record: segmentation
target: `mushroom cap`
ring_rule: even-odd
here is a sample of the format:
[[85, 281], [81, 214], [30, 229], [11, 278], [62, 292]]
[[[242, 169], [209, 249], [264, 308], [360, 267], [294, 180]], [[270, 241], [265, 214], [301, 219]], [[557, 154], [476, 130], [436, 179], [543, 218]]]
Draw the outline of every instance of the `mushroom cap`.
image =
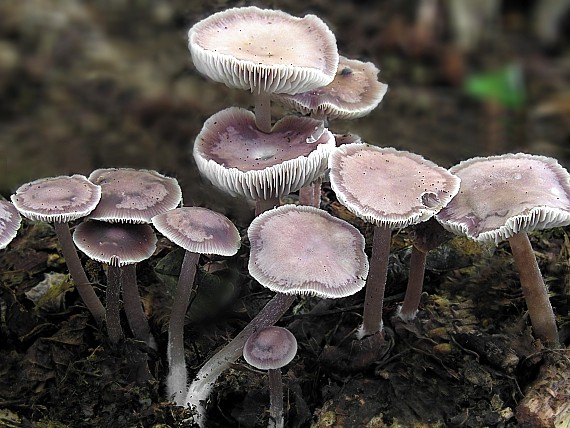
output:
[[253, 220], [247, 231], [251, 248], [248, 268], [251, 276], [264, 286], [274, 291], [287, 294], [310, 294], [324, 297], [337, 298], [349, 296], [357, 292], [364, 286], [369, 267], [367, 257], [364, 251], [364, 237], [356, 228], [344, 221], [332, 216], [325, 211], [309, 206], [284, 205], [264, 212]]
[[101, 200], [88, 218], [92, 219], [113, 222], [150, 223], [152, 217], [172, 209], [179, 205], [182, 199], [182, 192], [176, 179], [168, 177], [151, 170], [140, 170], [128, 168], [106, 168], [93, 171], [89, 177], [90, 181], [101, 186]]
[[496, 156], [471, 158], [452, 167], [449, 171], [461, 178], [460, 190], [454, 199], [435, 217], [445, 228], [454, 233], [463, 235], [480, 242], [492, 242], [497, 243], [520, 232], [570, 225], [570, 174], [555, 159], [543, 156], [518, 153]]
[[274, 94], [273, 99], [306, 115], [311, 115], [315, 117], [325, 117], [329, 119], [354, 119], [365, 116], [375, 109], [382, 100], [389, 86], [376, 80], [379, 70], [373, 63], [350, 59], [340, 56], [337, 72], [333, 81], [325, 86], [293, 95], [283, 94]]
[[0, 249], [5, 248], [16, 236], [21, 223], [21, 218], [20, 214], [13, 204], [6, 200], [0, 199]]
[[260, 370], [278, 369], [290, 363], [297, 353], [297, 341], [294, 335], [286, 328], [274, 326], [269, 326], [255, 332], [249, 337], [244, 346], [243, 351], [243, 356], [247, 363]]
[[188, 32], [189, 46], [194, 64], [200, 72], [214, 80], [233, 88], [248, 89], [252, 91], [276, 92], [293, 94], [326, 85], [333, 80], [339, 59], [335, 36], [321, 19], [313, 15], [298, 18], [278, 10], [265, 10], [254, 6], [228, 9], [214, 14], [195, 24]]
[[235, 255], [241, 244], [240, 236], [236, 227], [226, 216], [206, 208], [196, 207], [180, 207], [153, 217], [152, 222], [155, 228], [167, 238], [187, 251], [203, 254], [214, 254], [228, 256]]
[[85, 221], [77, 226], [73, 234], [73, 240], [78, 249], [94, 260], [116, 266], [120, 266], [137, 263], [151, 257], [156, 248], [157, 238], [151, 226], [146, 224], [111, 223], [100, 221]]
[[86, 216], [97, 206], [101, 196], [101, 190], [100, 186], [93, 184], [84, 176], [78, 174], [71, 176], [62, 176], [39, 179], [23, 185], [17, 189], [11, 197], [13, 204], [24, 217], [36, 221], [40, 221], [64, 223]]
[[447, 170], [416, 154], [391, 148], [382, 148], [362, 143], [341, 145], [329, 157], [330, 178], [331, 186], [340, 202], [357, 216], [373, 224], [391, 229], [399, 229], [428, 220], [450, 202], [459, 189], [459, 179]]
[[280, 196], [297, 190], [318, 178], [326, 170], [328, 157], [335, 146], [334, 136], [323, 125], [323, 121], [293, 116], [287, 116], [278, 121], [269, 134], [259, 131], [255, 125], [255, 117], [253, 113], [243, 108], [231, 107], [215, 114], [206, 121], [194, 144], [193, 155], [200, 172], [216, 186], [234, 196], [241, 195], [254, 200]]

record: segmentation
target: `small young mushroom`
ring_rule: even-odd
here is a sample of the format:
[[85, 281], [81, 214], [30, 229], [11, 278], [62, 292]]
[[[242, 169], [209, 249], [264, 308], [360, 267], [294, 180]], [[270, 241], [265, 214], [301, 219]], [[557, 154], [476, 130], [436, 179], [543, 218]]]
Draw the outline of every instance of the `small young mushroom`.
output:
[[178, 282], [169, 320], [167, 353], [169, 368], [169, 372], [167, 376], [167, 394], [177, 405], [183, 405], [187, 386], [187, 372], [184, 353], [184, 321], [190, 298], [197, 266], [200, 254], [214, 254], [226, 256], [231, 256], [237, 253], [241, 243], [238, 230], [228, 218], [221, 214], [205, 208], [195, 207], [180, 207], [151, 218], [155, 228], [167, 238], [186, 250]]
[[339, 58], [334, 35], [321, 19], [313, 15], [298, 18], [279, 10], [267, 10], [252, 6], [228, 9], [214, 14], [195, 24], [188, 32], [189, 47], [195, 67], [203, 74], [230, 87], [251, 90], [255, 98], [255, 123], [258, 130], [267, 133], [271, 132], [270, 93], [285, 93], [292, 94], [305, 91], [326, 85], [332, 81], [336, 71]]
[[68, 223], [89, 214], [97, 205], [101, 196], [101, 188], [87, 180], [83, 175], [73, 175], [39, 179], [23, 185], [17, 189], [11, 197], [13, 204], [24, 217], [36, 221], [52, 222], [60, 244], [61, 250], [76, 288], [86, 306], [98, 324], [102, 325], [105, 320], [105, 309], [90, 283], [83, 268], [72, 239]]
[[[179, 205], [182, 199], [182, 194], [180, 186], [175, 178], [167, 177], [152, 170], [125, 168], [104, 168], [93, 171], [88, 179], [101, 187], [101, 200], [88, 218], [109, 222], [140, 223], [150, 223], [152, 217], [172, 209]], [[140, 293], [138, 288], [135, 263], [128, 263], [122, 269], [122, 290], [125, 313], [135, 338], [145, 342], [153, 348], [155, 341], [151, 334], [147, 319], [142, 306]]]
[[[107, 326], [109, 337], [112, 343], [117, 343], [123, 336], [119, 315], [120, 308], [119, 301], [119, 295], [121, 287], [121, 282], [125, 282], [123, 267], [129, 265], [133, 265], [150, 257], [155, 252], [157, 239], [151, 226], [144, 224], [135, 224], [113, 223], [92, 220], [79, 224], [73, 233], [73, 240], [78, 248], [90, 258], [108, 265], [107, 304]], [[136, 338], [144, 341], [150, 346], [155, 348], [155, 344], [145, 319], [143, 325], [131, 326], [133, 332], [138, 331], [141, 336]]]
[[253, 220], [248, 230], [248, 235], [251, 247], [248, 268], [251, 275], [262, 285], [278, 293], [266, 305], [234, 339], [205, 363], [196, 375], [188, 390], [185, 405], [196, 409], [199, 424], [203, 427], [205, 414], [204, 404], [218, 376], [241, 355], [244, 344], [251, 334], [278, 321], [291, 305], [298, 294], [310, 294], [323, 297], [338, 298], [352, 295], [363, 288], [368, 271], [368, 262], [364, 249], [364, 238], [355, 227], [317, 208], [306, 206], [285, 205], [264, 212]]
[[[444, 169], [416, 154], [391, 148], [381, 148], [363, 143], [354, 143], [338, 147], [329, 158], [330, 176], [331, 186], [340, 202], [357, 216], [375, 225], [370, 270], [367, 282], [364, 307], [363, 322], [358, 335], [360, 339], [383, 332], [382, 314], [383, 298], [387, 277], [388, 261], [392, 230], [402, 228], [428, 220], [451, 200], [459, 189], [459, 179]], [[421, 293], [422, 283], [411, 285], [418, 287]]]
[[270, 402], [269, 427], [280, 428], [284, 428], [283, 395], [283, 388], [281, 368], [290, 363], [296, 355], [297, 349], [297, 342], [295, 336], [288, 330], [282, 327], [273, 326], [269, 326], [254, 333], [249, 337], [244, 346], [243, 351], [243, 356], [247, 363], [256, 368], [262, 370], [268, 370], [270, 398]]
[[555, 159], [542, 156], [519, 153], [487, 157], [478, 157], [466, 160], [451, 168], [449, 171], [461, 178], [460, 190], [451, 203], [437, 214], [436, 219], [447, 229], [454, 233], [464, 235], [479, 242], [491, 242], [496, 244], [505, 239], [509, 241], [533, 328], [537, 337], [544, 341], [548, 346], [558, 347], [560, 343], [553, 310], [548, 297], [548, 292], [541, 274], [527, 234], [528, 231], [553, 228], [570, 224], [570, 175]]
[[21, 218], [20, 214], [13, 204], [6, 200], [4, 200], [0, 195], [0, 249], [5, 248], [16, 236], [21, 223]]
[[319, 177], [326, 169], [328, 157], [335, 146], [333, 134], [322, 126], [322, 122], [314, 119], [288, 116], [276, 122], [270, 134], [263, 133], [255, 128], [253, 114], [245, 109], [233, 107], [216, 113], [206, 121], [195, 141], [193, 149], [193, 155], [199, 170], [206, 177], [217, 187], [235, 196], [240, 195], [256, 201], [256, 214], [279, 205], [279, 197], [299, 189]]

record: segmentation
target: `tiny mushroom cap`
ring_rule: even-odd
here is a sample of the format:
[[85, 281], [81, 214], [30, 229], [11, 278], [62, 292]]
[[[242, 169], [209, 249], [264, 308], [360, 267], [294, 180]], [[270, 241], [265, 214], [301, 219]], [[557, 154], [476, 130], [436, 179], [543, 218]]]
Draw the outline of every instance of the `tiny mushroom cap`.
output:
[[507, 239], [520, 232], [570, 225], [570, 175], [555, 159], [543, 156], [518, 153], [495, 156], [471, 158], [452, 167], [449, 171], [461, 178], [461, 189], [454, 199], [435, 217], [445, 228], [454, 233], [463, 235], [480, 242], [498, 242]]
[[329, 162], [331, 186], [341, 203], [357, 216], [373, 224], [390, 229], [399, 229], [428, 220], [450, 202], [459, 190], [460, 180], [447, 170], [416, 154], [391, 148], [381, 148], [363, 143], [341, 145], [330, 155]]
[[278, 10], [266, 10], [255, 7], [231, 8], [212, 15], [194, 25], [188, 32], [189, 46], [194, 64], [199, 71], [214, 80], [235, 88], [249, 89], [253, 92], [276, 92], [293, 94], [326, 85], [333, 80], [339, 59], [335, 36], [324, 22], [314, 15], [308, 15], [303, 18], [295, 17]]
[[199, 170], [206, 177], [217, 187], [235, 196], [241, 195], [254, 200], [276, 197], [295, 191], [317, 179], [326, 169], [328, 157], [336, 145], [334, 137], [323, 125], [322, 121], [302, 117], [288, 116], [278, 121], [269, 135], [256, 129], [254, 114], [242, 108], [232, 107], [215, 114], [206, 121], [194, 144], [193, 154]]
[[168, 177], [151, 170], [139, 170], [128, 168], [107, 168], [93, 171], [89, 177], [90, 181], [101, 186], [102, 193], [100, 202], [90, 215], [91, 219], [114, 222], [149, 223], [154, 216], [174, 208], [179, 205], [182, 199], [182, 192], [176, 179]]
[[241, 244], [239, 231], [226, 216], [206, 208], [196, 207], [180, 207], [153, 217], [152, 222], [155, 228], [167, 238], [187, 251], [203, 254], [215, 254], [225, 256], [235, 255]]
[[352, 295], [364, 287], [369, 266], [367, 257], [364, 251], [364, 238], [358, 230], [346, 222], [330, 215], [322, 210], [309, 206], [284, 205], [264, 212], [253, 220], [248, 230], [251, 248], [248, 268], [251, 275], [262, 285], [274, 291], [287, 294], [309, 294], [325, 297], [338, 298]]
[[154, 252], [156, 248], [157, 238], [151, 226], [146, 224], [122, 224], [97, 221], [87, 221], [78, 225], [73, 234], [73, 240], [78, 249], [94, 260], [114, 266], [123, 266], [129, 264], [134, 264], [149, 258]]
[[21, 223], [21, 217], [18, 211], [13, 204], [6, 200], [0, 199], [0, 249], [5, 248], [16, 236]]
[[378, 81], [377, 76], [379, 71], [374, 64], [346, 58], [341, 56], [335, 78], [331, 83], [325, 86], [293, 95], [283, 94], [274, 94], [273, 99], [304, 114], [326, 119], [354, 119], [365, 116], [375, 109], [382, 100], [388, 89], [388, 85]]
[[252, 366], [261, 370], [279, 369], [290, 363], [297, 353], [297, 341], [294, 335], [288, 330], [282, 327], [270, 326], [257, 331], [248, 338], [243, 349], [243, 355], [246, 362]]
[[66, 223], [88, 215], [97, 205], [101, 196], [101, 188], [87, 180], [83, 175], [74, 175], [72, 176], [62, 176], [39, 179], [23, 185], [16, 190], [11, 199], [14, 205], [22, 215], [32, 220], [60, 223]]

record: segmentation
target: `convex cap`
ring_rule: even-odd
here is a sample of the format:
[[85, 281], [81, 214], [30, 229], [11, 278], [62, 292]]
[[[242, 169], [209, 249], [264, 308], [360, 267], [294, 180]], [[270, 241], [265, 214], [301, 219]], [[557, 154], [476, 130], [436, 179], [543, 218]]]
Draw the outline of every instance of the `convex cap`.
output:
[[147, 259], [152, 256], [156, 248], [157, 238], [151, 226], [146, 224], [111, 223], [91, 220], [79, 224], [73, 234], [73, 240], [78, 249], [94, 260], [116, 266], [121, 266], [129, 264], [134, 264]]
[[81, 175], [72, 176], [62, 176], [39, 179], [23, 185], [17, 189], [15, 194], [11, 196], [13, 204], [23, 216], [31, 220], [62, 223], [66, 223], [88, 215], [97, 205], [101, 196], [101, 187], [94, 184]]
[[244, 358], [248, 364], [261, 370], [279, 369], [290, 363], [297, 353], [297, 341], [294, 335], [288, 330], [284, 328], [275, 326], [270, 326], [257, 331], [250, 336], [244, 345], [243, 354]]
[[293, 95], [281, 94], [273, 95], [275, 100], [304, 114], [318, 118], [337, 119], [354, 119], [365, 116], [375, 109], [382, 100], [389, 86], [376, 80], [379, 70], [373, 63], [350, 59], [341, 56], [336, 75], [333, 81], [325, 86]]
[[196, 253], [205, 254], [215, 254], [225, 256], [235, 255], [241, 244], [239, 232], [234, 225], [226, 216], [206, 208], [196, 207], [181, 207], [153, 217], [152, 222], [155, 228], [167, 238], [185, 250]]
[[101, 186], [102, 193], [100, 202], [88, 218], [92, 219], [113, 222], [149, 223], [154, 216], [174, 208], [180, 204], [182, 197], [182, 192], [176, 179], [168, 177], [151, 170], [139, 170], [128, 168], [108, 168], [94, 170], [89, 177], [90, 181]]
[[520, 232], [570, 225], [570, 175], [555, 159], [543, 156], [519, 153], [469, 159], [451, 167], [449, 171], [461, 178], [460, 191], [448, 205], [435, 217], [445, 228], [454, 233], [463, 235], [480, 242], [500, 242]]
[[188, 32], [189, 46], [194, 64], [200, 72], [214, 80], [235, 88], [249, 89], [253, 92], [276, 92], [292, 94], [326, 85], [332, 81], [336, 71], [339, 58], [334, 35], [322, 20], [312, 14], [300, 19], [278, 10], [266, 10], [255, 7], [231, 8], [212, 15], [194, 25]]
[[21, 217], [18, 211], [13, 204], [6, 200], [0, 199], [0, 249], [5, 248], [16, 236], [21, 223]]
[[364, 237], [356, 228], [344, 221], [332, 216], [323, 210], [308, 206], [285, 205], [264, 212], [253, 220], [248, 230], [251, 248], [248, 268], [251, 275], [262, 285], [274, 291], [287, 294], [309, 294], [325, 297], [337, 298], [351, 295], [363, 288], [369, 267], [367, 257], [364, 251]]
[[253, 113], [242, 108], [232, 107], [215, 114], [206, 121], [194, 144], [193, 155], [199, 170], [206, 177], [217, 187], [235, 196], [240, 195], [255, 200], [281, 196], [297, 190], [317, 179], [326, 170], [328, 157], [335, 146], [335, 139], [331, 132], [326, 129], [321, 121], [303, 117], [287, 116], [278, 121], [269, 134], [259, 131], [255, 125], [255, 117]]
[[357, 216], [373, 224], [391, 229], [399, 229], [428, 220], [450, 202], [459, 189], [459, 179], [447, 170], [416, 154], [391, 148], [382, 148], [362, 143], [341, 145], [330, 155], [329, 162], [331, 187], [341, 203]]

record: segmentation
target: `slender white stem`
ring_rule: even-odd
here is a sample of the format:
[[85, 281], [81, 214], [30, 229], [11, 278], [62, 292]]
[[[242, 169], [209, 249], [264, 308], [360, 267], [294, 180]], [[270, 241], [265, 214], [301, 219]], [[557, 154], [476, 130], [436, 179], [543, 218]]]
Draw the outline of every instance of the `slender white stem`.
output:
[[166, 381], [168, 398], [173, 400], [175, 404], [182, 406], [185, 399], [188, 379], [185, 359], [184, 344], [184, 332], [185, 318], [193, 287], [193, 284], [199, 258], [199, 254], [187, 251], [186, 250], [180, 273], [171, 312], [169, 324], [167, 354], [169, 370]]
[[190, 385], [188, 389], [184, 405], [195, 410], [196, 422], [202, 428], [205, 423], [205, 405], [213, 386], [219, 375], [223, 373], [234, 362], [242, 355], [244, 345], [247, 340], [252, 334], [260, 329], [273, 325], [279, 320], [292, 304], [296, 296], [278, 293], [265, 306], [235, 338], [206, 362], [198, 372], [194, 380]]

